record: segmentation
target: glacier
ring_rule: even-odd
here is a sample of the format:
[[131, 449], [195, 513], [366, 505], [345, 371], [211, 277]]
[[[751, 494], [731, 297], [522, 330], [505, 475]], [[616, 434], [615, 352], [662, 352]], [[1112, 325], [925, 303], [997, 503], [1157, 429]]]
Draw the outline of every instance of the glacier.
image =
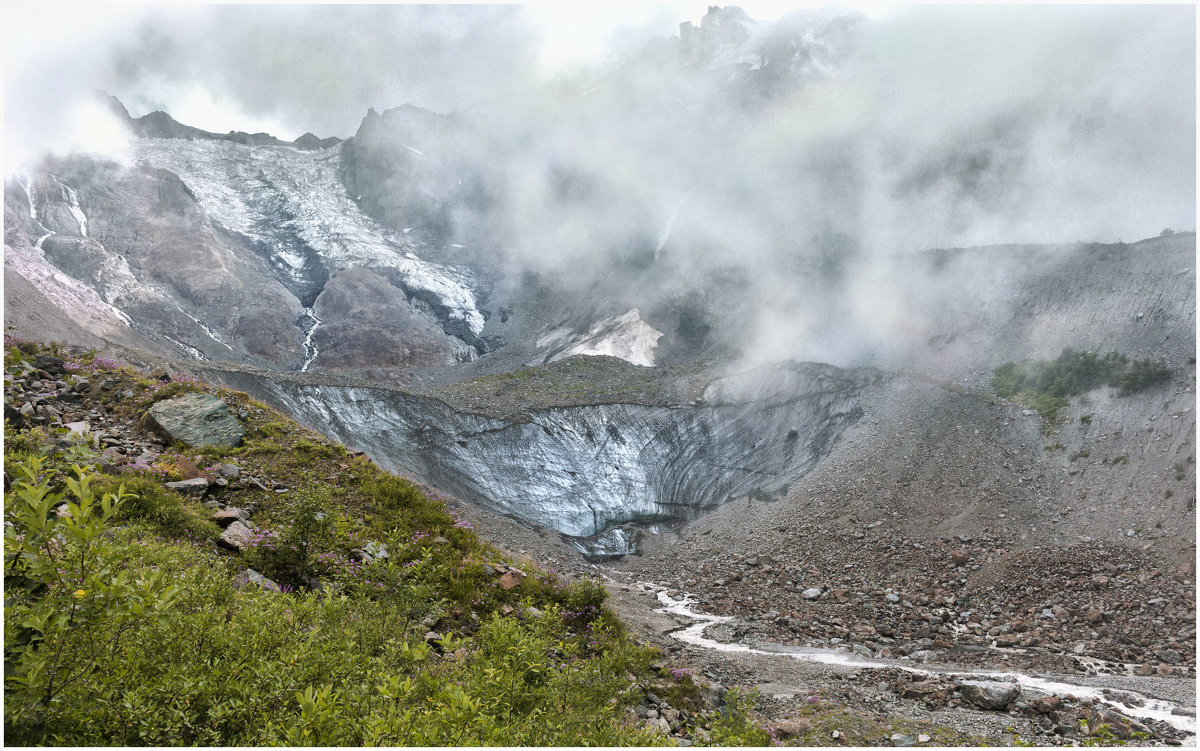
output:
[[473, 336], [478, 337], [486, 322], [478, 306], [474, 276], [464, 268], [424, 261], [417, 256], [420, 246], [406, 236], [396, 235], [365, 214], [349, 196], [339, 177], [341, 145], [311, 152], [284, 146], [254, 147], [228, 141], [165, 139], [141, 139], [134, 145], [134, 160], [173, 172], [188, 186], [208, 216], [225, 228], [250, 238], [269, 250], [274, 267], [285, 276], [306, 306], [310, 308], [325, 279], [336, 271], [358, 267], [394, 269], [407, 291], [434, 302], [450, 320], [461, 321]]
[[561, 534], [572, 546], [597, 559], [634, 553], [642, 530], [652, 531], [696, 516], [727, 501], [746, 496], [776, 498], [827, 454], [840, 432], [860, 417], [859, 393], [879, 376], [873, 371], [850, 371], [812, 363], [786, 363], [718, 379], [708, 386], [699, 404], [663, 406], [624, 403], [531, 410], [527, 419], [502, 419], [458, 411], [442, 401], [393, 389], [316, 384], [297, 378], [219, 369], [205, 371], [212, 377], [273, 404], [301, 422], [367, 454], [384, 469], [405, 474], [455, 496]]

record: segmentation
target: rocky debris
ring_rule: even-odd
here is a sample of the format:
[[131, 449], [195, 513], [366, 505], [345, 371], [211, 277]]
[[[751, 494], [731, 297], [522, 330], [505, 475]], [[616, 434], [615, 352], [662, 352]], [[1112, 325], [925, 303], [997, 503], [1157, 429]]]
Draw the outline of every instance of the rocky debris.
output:
[[[1195, 665], [1195, 586], [1190, 576], [1178, 574], [1145, 552], [1125, 544], [1096, 541], [1065, 546], [1023, 547], [1010, 536], [995, 533], [927, 539], [906, 536], [881, 528], [860, 539], [854, 532], [811, 521], [782, 527], [778, 543], [736, 552], [713, 535], [686, 532], [669, 556], [654, 552], [610, 565], [693, 595], [703, 612], [738, 618], [744, 626], [739, 638], [787, 645], [843, 648], [876, 656], [993, 667], [997, 664], [1062, 672], [1123, 673], [1131, 663], [1139, 674], [1194, 675]], [[771, 569], [758, 565], [763, 550], [773, 550]]]
[[214, 446], [231, 447], [241, 444], [243, 433], [241, 425], [222, 400], [214, 396], [200, 393], [191, 393], [157, 402], [148, 409], [148, 418], [153, 427], [170, 439], [194, 447]]
[[376, 560], [385, 560], [390, 556], [386, 545], [375, 541], [370, 541], [361, 548], [358, 548], [351, 551], [352, 557], [357, 559], [366, 563], [370, 563]]
[[233, 581], [233, 587], [236, 589], [242, 589], [251, 586], [267, 591], [276, 592], [281, 592], [282, 588], [276, 583], [253, 569], [246, 569], [239, 574]]

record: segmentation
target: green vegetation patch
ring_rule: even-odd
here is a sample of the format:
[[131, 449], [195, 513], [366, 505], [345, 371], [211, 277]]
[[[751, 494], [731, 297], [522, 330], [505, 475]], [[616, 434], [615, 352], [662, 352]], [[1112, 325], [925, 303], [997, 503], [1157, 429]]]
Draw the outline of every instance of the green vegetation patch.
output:
[[[653, 664], [660, 654], [629, 639], [596, 581], [564, 582], [526, 561], [515, 562], [482, 541], [443, 499], [393, 475], [241, 394], [197, 384], [245, 415], [246, 441], [242, 447], [167, 451], [152, 465], [112, 476], [99, 474], [93, 449], [66, 439], [61, 429], [18, 430], [5, 423], [5, 468], [12, 483], [5, 495], [5, 674], [4, 735], [14, 745], [365, 746], [369, 745], [548, 746], [669, 745], [674, 740], [650, 730], [629, 711], [665, 680]], [[164, 480], [214, 469], [203, 465], [235, 458], [242, 472], [285, 487], [247, 489], [225, 499], [254, 503], [252, 544], [239, 556], [214, 546], [218, 530], [199, 503], [163, 486]], [[690, 710], [686, 726], [695, 741], [761, 746], [767, 738], [743, 701], [733, 701], [719, 712], [702, 707], [690, 677], [679, 673], [670, 696]], [[103, 395], [115, 410], [134, 415], [164, 381], [92, 359], [78, 369], [123, 382]], [[45, 351], [26, 342], [8, 342], [6, 366]], [[246, 582], [248, 565], [277, 582], [280, 591]], [[516, 585], [502, 583], [499, 570], [524, 572]]]
[[1132, 360], [1114, 351], [1103, 355], [1066, 348], [1054, 361], [1028, 360], [1017, 363], [1006, 363], [994, 370], [993, 389], [997, 396], [1013, 400], [1034, 409], [1050, 423], [1057, 422], [1060, 410], [1068, 404], [1069, 398], [1103, 386], [1118, 388], [1121, 396], [1139, 392], [1166, 381], [1172, 373], [1167, 367], [1146, 360]]

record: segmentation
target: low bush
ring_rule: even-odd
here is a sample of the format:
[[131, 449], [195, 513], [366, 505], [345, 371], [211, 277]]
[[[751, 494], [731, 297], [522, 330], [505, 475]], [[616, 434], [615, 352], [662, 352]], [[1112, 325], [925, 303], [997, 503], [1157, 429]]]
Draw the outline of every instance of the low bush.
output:
[[1067, 348], [1053, 361], [1026, 360], [1019, 363], [1007, 362], [994, 370], [993, 389], [997, 396], [1012, 399], [1037, 410], [1040, 415], [1052, 423], [1057, 421], [1060, 410], [1068, 404], [1068, 398], [1105, 385], [1117, 388], [1122, 397], [1141, 391], [1166, 381], [1172, 373], [1167, 367], [1144, 360], [1131, 361], [1125, 356], [1112, 351], [1104, 355]]

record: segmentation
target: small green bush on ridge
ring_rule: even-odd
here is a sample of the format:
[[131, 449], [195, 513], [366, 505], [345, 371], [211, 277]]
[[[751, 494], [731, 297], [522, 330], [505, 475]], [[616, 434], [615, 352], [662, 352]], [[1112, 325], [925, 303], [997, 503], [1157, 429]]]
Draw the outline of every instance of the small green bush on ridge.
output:
[[1054, 361], [1032, 360], [1005, 363], [994, 370], [993, 389], [997, 396], [1012, 399], [1036, 409], [1041, 416], [1051, 422], [1057, 421], [1060, 410], [1067, 405], [1069, 398], [1106, 385], [1118, 388], [1120, 396], [1126, 396], [1146, 389], [1166, 381], [1172, 373], [1167, 367], [1144, 360], [1132, 360], [1114, 351], [1103, 355], [1066, 348]]

